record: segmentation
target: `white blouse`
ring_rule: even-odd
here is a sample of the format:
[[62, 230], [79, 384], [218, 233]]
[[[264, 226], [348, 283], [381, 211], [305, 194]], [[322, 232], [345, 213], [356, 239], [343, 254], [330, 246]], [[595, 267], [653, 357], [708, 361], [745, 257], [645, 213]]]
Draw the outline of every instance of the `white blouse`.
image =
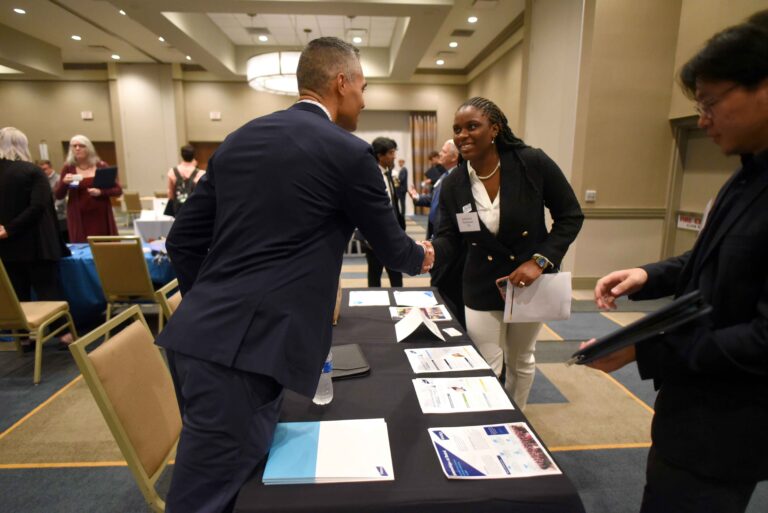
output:
[[492, 202], [482, 182], [478, 177], [475, 170], [469, 161], [467, 161], [468, 174], [470, 179], [472, 192], [478, 211], [478, 215], [480, 219], [490, 232], [495, 235], [498, 234], [500, 218], [500, 197], [501, 193], [500, 189]]

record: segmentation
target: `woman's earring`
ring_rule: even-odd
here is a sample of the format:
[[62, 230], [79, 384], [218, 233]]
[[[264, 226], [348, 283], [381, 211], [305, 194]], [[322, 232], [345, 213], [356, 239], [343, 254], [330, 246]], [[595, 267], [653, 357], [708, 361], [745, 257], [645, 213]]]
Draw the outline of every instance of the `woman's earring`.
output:
[[491, 144], [495, 144], [495, 138], [496, 137], [492, 138]]

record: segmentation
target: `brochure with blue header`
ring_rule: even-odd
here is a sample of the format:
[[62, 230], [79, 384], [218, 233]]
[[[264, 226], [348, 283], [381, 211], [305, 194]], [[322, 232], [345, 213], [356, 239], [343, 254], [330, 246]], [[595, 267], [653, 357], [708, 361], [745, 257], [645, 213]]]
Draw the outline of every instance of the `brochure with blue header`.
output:
[[375, 481], [387, 481], [394, 480], [387, 426], [383, 418], [333, 421], [278, 423], [263, 476], [264, 485], [283, 484], [300, 484]]

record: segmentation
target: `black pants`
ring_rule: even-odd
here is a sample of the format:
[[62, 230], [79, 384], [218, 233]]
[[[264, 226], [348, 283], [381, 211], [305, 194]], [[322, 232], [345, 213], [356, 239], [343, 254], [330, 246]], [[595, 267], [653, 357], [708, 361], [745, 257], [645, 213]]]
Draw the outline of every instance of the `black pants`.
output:
[[34, 290], [37, 300], [46, 301], [63, 299], [58, 280], [58, 263], [54, 261], [8, 262], [4, 261], [3, 263], [19, 301], [30, 301], [32, 297], [31, 291]]
[[668, 463], [659, 456], [653, 446], [649, 452], [646, 475], [646, 483], [640, 513], [743, 513], [746, 509], [757, 482], [729, 482], [701, 476]]
[[231, 512], [240, 489], [269, 450], [279, 417], [283, 394], [283, 387], [271, 377], [242, 371], [167, 350], [169, 365], [178, 397], [183, 423], [170, 489], [166, 501], [166, 512], [171, 513], [208, 513]]
[[[383, 265], [372, 251], [365, 252], [368, 268], [367, 276], [368, 280], [368, 287], [381, 287], [381, 278], [383, 269]], [[387, 268], [386, 270], [389, 278], [391, 287], [403, 287], [403, 278], [401, 272], [394, 271]]]

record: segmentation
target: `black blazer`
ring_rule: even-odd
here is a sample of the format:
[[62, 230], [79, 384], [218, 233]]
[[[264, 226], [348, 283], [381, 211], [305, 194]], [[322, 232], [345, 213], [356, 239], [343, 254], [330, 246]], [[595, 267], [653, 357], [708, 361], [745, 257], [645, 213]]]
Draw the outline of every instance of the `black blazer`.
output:
[[0, 239], [0, 256], [4, 261], [15, 262], [56, 261], [70, 254], [60, 235], [53, 200], [52, 192], [46, 176], [40, 168], [28, 162], [0, 159], [0, 224], [4, 226], [9, 236], [5, 239]]
[[[440, 221], [433, 244], [436, 252], [436, 262], [452, 260], [460, 250], [462, 239], [468, 243], [468, 253], [463, 274], [464, 289], [463, 293], [466, 306], [478, 310], [502, 310], [504, 306], [494, 280], [509, 274], [522, 263], [538, 253], [548, 258], [555, 266], [559, 266], [569, 246], [578, 234], [583, 222], [583, 215], [573, 190], [558, 166], [542, 150], [526, 147], [507, 151], [501, 154], [500, 219], [498, 236], [494, 236], [480, 220], [480, 232], [459, 232], [456, 214], [464, 212], [464, 206], [470, 205], [472, 212], [477, 212], [466, 162], [462, 162], [442, 183], [439, 202]], [[547, 232], [544, 211], [545, 207], [550, 211], [553, 221], [552, 230]]]
[[318, 106], [299, 102], [290, 109], [255, 119], [229, 135], [209, 161], [207, 171], [175, 220], [167, 241], [169, 255], [177, 274], [184, 299], [157, 340], [159, 345], [197, 358], [272, 377], [286, 387], [310, 397], [314, 395], [319, 375], [330, 346], [332, 319], [343, 254], [354, 226], [358, 226], [374, 247], [380, 260], [391, 269], [419, 275], [424, 253], [398, 226], [370, 145], [331, 122]]
[[[713, 308], [710, 318], [693, 326], [670, 333], [637, 346], [637, 362], [642, 378], [652, 378], [659, 389], [652, 429], [653, 442], [660, 454], [670, 462], [705, 475], [727, 480], [768, 480], [768, 321], [768, 161], [768, 152], [755, 158], [754, 177], [739, 197], [723, 211], [714, 210], [691, 252], [643, 267], [648, 273], [648, 283], [631, 299], [651, 299], [673, 294], [678, 295], [698, 288]], [[740, 176], [736, 173], [723, 187], [715, 204]]]

